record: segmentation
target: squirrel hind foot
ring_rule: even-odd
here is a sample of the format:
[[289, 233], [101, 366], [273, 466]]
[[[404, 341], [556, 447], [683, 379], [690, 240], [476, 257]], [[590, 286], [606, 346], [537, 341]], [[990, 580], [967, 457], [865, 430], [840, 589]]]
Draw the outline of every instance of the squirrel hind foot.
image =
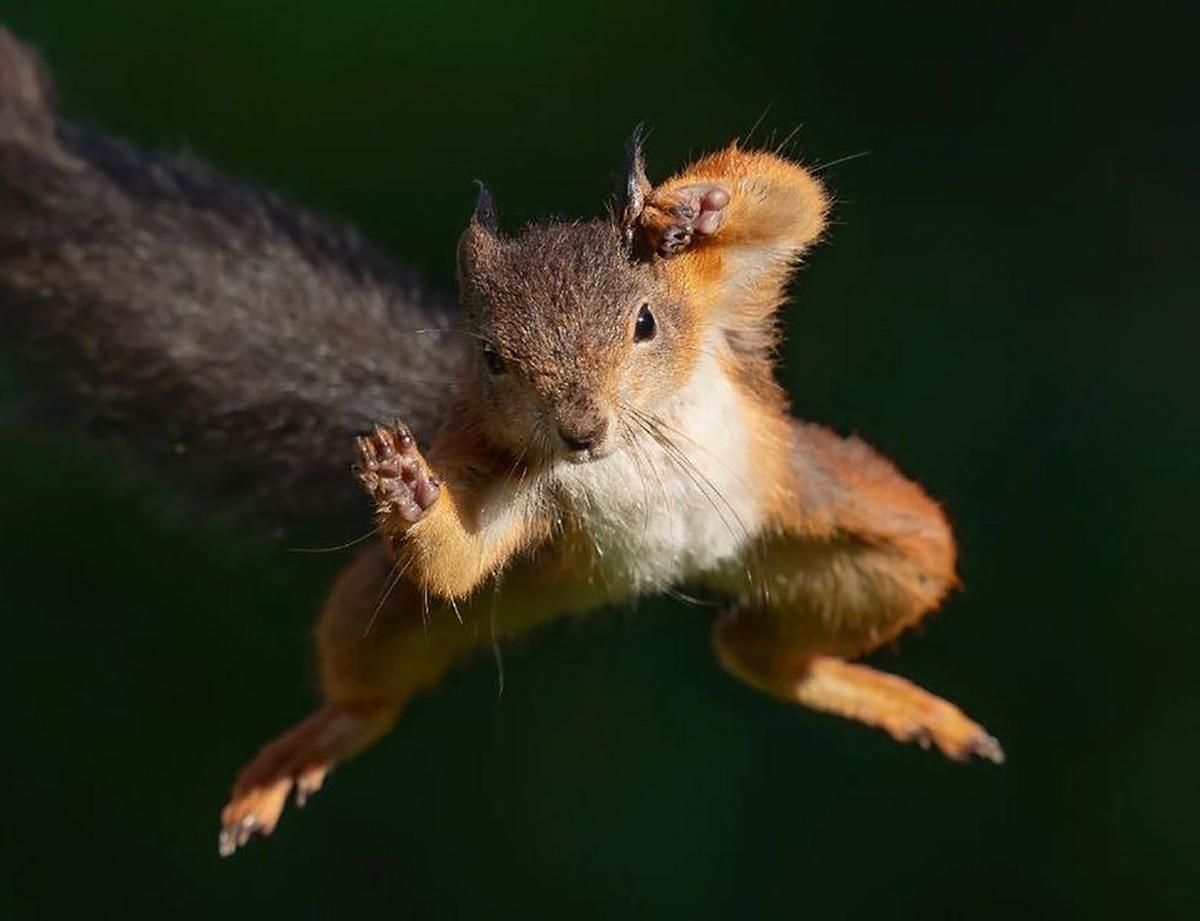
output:
[[218, 850], [222, 857], [230, 856], [256, 836], [268, 837], [274, 830], [286, 805], [288, 795], [294, 790], [294, 800], [297, 807], [304, 808], [309, 797], [320, 790], [331, 766], [324, 763], [309, 766], [294, 776], [285, 776], [265, 785], [254, 787], [241, 796], [235, 796], [222, 812], [222, 826], [218, 840]]
[[828, 656], [814, 656], [791, 688], [792, 699], [814, 709], [845, 717], [882, 729], [899, 742], [914, 743], [925, 749], [934, 747], [952, 761], [965, 761], [978, 758], [998, 764], [1004, 763], [1005, 755], [998, 740], [956, 706], [901, 677], [878, 671], [868, 666]]
[[274, 831], [286, 806], [288, 797], [294, 791], [296, 805], [301, 807], [321, 788], [328, 773], [337, 763], [367, 746], [390, 728], [395, 718], [395, 711], [385, 706], [353, 707], [348, 705], [328, 704], [266, 746], [238, 777], [231, 799], [222, 811], [218, 847], [221, 856], [230, 856], [255, 837], [267, 837]]

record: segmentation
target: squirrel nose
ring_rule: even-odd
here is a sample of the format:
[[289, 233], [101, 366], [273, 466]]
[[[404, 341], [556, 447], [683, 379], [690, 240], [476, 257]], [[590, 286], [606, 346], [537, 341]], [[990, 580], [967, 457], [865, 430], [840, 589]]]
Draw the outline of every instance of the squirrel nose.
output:
[[595, 447], [602, 442], [607, 430], [607, 420], [601, 419], [593, 427], [583, 430], [559, 426], [559, 436], [567, 447], [573, 451], [584, 451]]

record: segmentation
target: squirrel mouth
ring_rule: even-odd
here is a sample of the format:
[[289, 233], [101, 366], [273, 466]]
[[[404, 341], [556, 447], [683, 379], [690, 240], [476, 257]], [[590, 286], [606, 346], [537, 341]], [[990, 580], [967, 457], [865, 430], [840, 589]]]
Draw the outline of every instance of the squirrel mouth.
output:
[[604, 458], [612, 453], [614, 446], [610, 443], [603, 443], [582, 449], [564, 449], [561, 456], [569, 463], [579, 465], [590, 463]]
[[579, 465], [588, 463], [598, 459], [603, 455], [599, 453], [594, 449], [585, 449], [583, 450], [572, 450], [565, 452], [564, 457], [570, 463]]

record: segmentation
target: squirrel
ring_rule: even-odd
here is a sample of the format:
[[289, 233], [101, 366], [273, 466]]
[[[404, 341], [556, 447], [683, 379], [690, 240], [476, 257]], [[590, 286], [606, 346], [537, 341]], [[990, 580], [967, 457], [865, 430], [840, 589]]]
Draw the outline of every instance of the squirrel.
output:
[[711, 633], [718, 661], [732, 675], [777, 698], [873, 726], [956, 759], [1004, 760], [998, 741], [958, 708], [912, 683], [853, 661], [916, 624], [958, 586], [955, 540], [941, 506], [865, 442], [792, 417], [773, 365], [792, 272], [825, 231], [830, 198], [811, 171], [777, 152], [731, 144], [654, 185], [646, 175], [640, 131], [629, 141], [617, 199], [603, 216], [585, 221], [535, 223], [512, 235], [502, 233], [491, 193], [483, 184], [457, 253], [459, 313], [349, 232], [289, 209], [267, 193], [230, 182], [191, 161], [150, 157], [57, 118], [39, 59], [7, 32], [0, 33], [0, 321], [45, 353], [91, 421], [168, 455], [231, 473], [233, 485], [276, 507], [336, 505], [348, 489], [367, 492], [379, 535], [336, 579], [315, 629], [324, 702], [312, 715], [267, 745], [239, 775], [221, 817], [222, 854], [273, 832], [290, 795], [303, 804], [331, 770], [390, 731], [408, 701], [477, 648], [481, 620], [508, 638], [560, 617], [684, 587], [726, 602]]

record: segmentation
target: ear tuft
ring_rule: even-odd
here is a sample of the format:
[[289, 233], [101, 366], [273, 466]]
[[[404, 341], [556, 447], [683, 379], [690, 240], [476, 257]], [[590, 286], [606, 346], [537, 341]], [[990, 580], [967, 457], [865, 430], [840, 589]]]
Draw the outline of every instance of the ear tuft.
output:
[[632, 254], [636, 225], [644, 206], [646, 197], [651, 190], [651, 186], [646, 174], [643, 147], [645, 132], [644, 123], [639, 123], [634, 129], [626, 145], [625, 154], [625, 168], [619, 193], [620, 227], [625, 246]]
[[498, 229], [498, 215], [492, 195], [485, 183], [476, 179], [478, 193], [475, 208], [471, 218], [459, 241], [457, 252], [457, 268], [460, 290], [464, 296], [479, 285], [480, 280], [494, 262], [498, 251], [503, 245]]
[[492, 193], [486, 184], [481, 180], [474, 180], [478, 191], [475, 208], [472, 218], [472, 222], [493, 235], [497, 233], [499, 224], [497, 211]]

